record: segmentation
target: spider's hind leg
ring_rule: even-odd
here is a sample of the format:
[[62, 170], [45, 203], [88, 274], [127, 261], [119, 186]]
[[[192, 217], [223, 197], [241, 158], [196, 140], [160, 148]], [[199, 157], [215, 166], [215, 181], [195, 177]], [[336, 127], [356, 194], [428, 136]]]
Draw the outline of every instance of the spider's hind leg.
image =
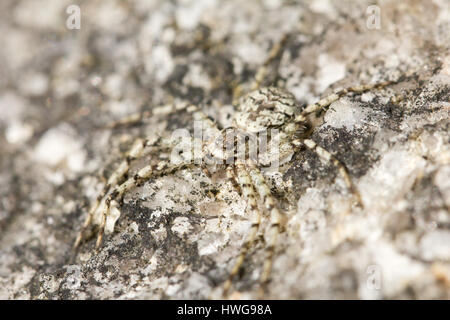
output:
[[[342, 97], [350, 93], [361, 94], [373, 89], [380, 89], [393, 84], [399, 83], [403, 79], [399, 79], [396, 81], [387, 81], [373, 84], [354, 86], [340, 90], [324, 98], [313, 104], [306, 106], [301, 113], [294, 118], [293, 122], [297, 124], [308, 123], [307, 117], [310, 115], [327, 108], [334, 102], [338, 100]], [[317, 145], [313, 140], [307, 139], [303, 140], [295, 140], [291, 143], [295, 146], [303, 145], [318, 155], [324, 161], [333, 163], [337, 167], [347, 186], [350, 191], [354, 196], [359, 207], [363, 208], [363, 205], [360, 194], [353, 184], [345, 166], [330, 153], [323, 148]]]
[[[290, 35], [291, 34], [287, 33], [282, 36], [280, 40], [273, 45], [266, 59], [262, 65], [258, 68], [256, 72], [253, 80], [248, 90], [252, 91], [260, 88], [264, 81], [267, 77], [269, 73], [270, 65], [275, 61], [280, 58], [281, 54], [282, 54]], [[244, 90], [241, 84], [235, 86], [233, 93], [233, 101], [237, 101], [244, 94]]]
[[252, 84], [250, 88], [251, 91], [258, 89], [269, 74], [269, 68], [270, 64], [274, 62], [275, 60], [279, 59], [288, 40], [290, 35], [289, 33], [285, 33], [281, 38], [271, 49], [268, 56], [262, 66], [260, 66], [256, 73]]
[[145, 120], [155, 116], [162, 116], [162, 115], [166, 116], [185, 110], [187, 110], [189, 105], [186, 103], [180, 103], [178, 104], [170, 104], [156, 107], [151, 110], [147, 110], [136, 113], [130, 114], [122, 118], [115, 121], [104, 126], [104, 128], [108, 129], [113, 129], [125, 127], [130, 127], [142, 124]]
[[334, 102], [345, 96], [350, 93], [358, 94], [362, 94], [373, 89], [381, 89], [387, 86], [398, 83], [400, 80], [396, 81], [386, 81], [373, 84], [362, 85], [354, 86], [340, 90], [326, 97], [321, 99], [317, 102], [313, 104], [306, 106], [303, 110], [293, 121], [297, 123], [301, 122], [305, 122], [307, 116], [314, 113], [327, 108]]
[[347, 169], [343, 163], [342, 163], [335, 157], [329, 152], [320, 146], [316, 144], [312, 139], [306, 139], [302, 141], [298, 140], [293, 140], [292, 144], [297, 147], [301, 145], [305, 146], [319, 156], [319, 158], [327, 163], [331, 163], [338, 168], [339, 172], [345, 183], [348, 189], [353, 195], [357, 205], [361, 208], [364, 208], [360, 193], [359, 192], [352, 181]]

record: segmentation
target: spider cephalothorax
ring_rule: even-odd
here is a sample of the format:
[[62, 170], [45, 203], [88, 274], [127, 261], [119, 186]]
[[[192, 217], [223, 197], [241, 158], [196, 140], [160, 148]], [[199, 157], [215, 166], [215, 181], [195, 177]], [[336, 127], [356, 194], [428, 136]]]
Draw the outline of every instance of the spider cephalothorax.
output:
[[212, 156], [224, 163], [231, 164], [238, 160], [243, 161], [250, 158], [256, 163], [264, 167], [276, 165], [288, 160], [292, 153], [291, 142], [292, 138], [302, 136], [308, 126], [305, 118], [295, 122], [295, 115], [300, 114], [300, 109], [293, 94], [284, 89], [275, 87], [263, 87], [242, 97], [236, 107], [238, 109], [233, 118], [233, 126], [228, 128], [224, 129], [213, 138], [213, 143], [209, 144], [208, 149]]

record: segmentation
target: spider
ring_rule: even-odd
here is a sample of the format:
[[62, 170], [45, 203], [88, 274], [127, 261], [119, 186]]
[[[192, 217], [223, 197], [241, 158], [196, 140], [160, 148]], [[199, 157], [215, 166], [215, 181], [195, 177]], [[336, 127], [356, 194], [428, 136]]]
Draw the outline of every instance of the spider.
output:
[[[301, 108], [293, 94], [282, 88], [273, 86], [265, 87], [262, 84], [269, 72], [269, 65], [280, 56], [289, 36], [285, 35], [278, 43], [273, 46], [264, 64], [259, 68], [247, 94], [243, 94], [240, 86], [235, 87], [235, 106], [237, 110], [234, 115], [231, 127], [220, 129], [214, 120], [204, 114], [201, 109], [194, 105], [182, 106], [184, 110], [192, 114], [193, 119], [200, 122], [214, 133], [214, 138], [201, 142], [199, 157], [173, 164], [169, 161], [162, 161], [155, 165], [146, 165], [133, 176], [128, 177], [131, 162], [143, 156], [147, 148], [162, 145], [162, 139], [152, 142], [146, 139], [137, 139], [128, 152], [126, 157], [108, 179], [96, 202], [92, 205], [74, 244], [74, 249], [78, 248], [88, 227], [92, 225], [98, 225], [96, 249], [100, 248], [104, 233], [112, 233], [116, 222], [120, 215], [119, 205], [125, 193], [151, 179], [199, 166], [209, 175], [208, 165], [204, 162], [215, 160], [222, 169], [226, 170], [226, 175], [239, 190], [247, 204], [246, 213], [250, 216], [251, 224], [250, 229], [227, 279], [223, 284], [222, 296], [227, 297], [233, 281], [243, 265], [245, 257], [256, 241], [263, 217], [258, 205], [260, 202], [270, 218], [267, 234], [266, 256], [260, 277], [261, 291], [269, 281], [278, 238], [283, 226], [284, 214], [278, 207], [264, 176], [262, 167], [273, 160], [273, 155], [280, 159], [286, 159], [302, 146], [314, 152], [324, 161], [332, 164], [337, 168], [358, 206], [363, 206], [358, 192], [353, 184], [346, 167], [329, 152], [309, 138], [314, 127], [310, 117], [323, 110], [342, 97], [350, 93], [360, 94], [373, 89], [380, 89], [398, 81], [389, 81], [373, 84], [355, 86], [338, 91], [312, 104]], [[275, 134], [271, 133], [268, 140], [277, 142], [278, 151], [273, 153], [266, 151], [255, 157], [250, 154], [248, 144], [249, 136], [260, 135], [270, 129], [274, 130]], [[151, 117], [156, 112], [145, 112], [127, 117], [113, 124], [112, 127], [139, 122], [146, 117]], [[226, 148], [222, 145], [225, 138]], [[176, 107], [173, 111], [181, 109]]]

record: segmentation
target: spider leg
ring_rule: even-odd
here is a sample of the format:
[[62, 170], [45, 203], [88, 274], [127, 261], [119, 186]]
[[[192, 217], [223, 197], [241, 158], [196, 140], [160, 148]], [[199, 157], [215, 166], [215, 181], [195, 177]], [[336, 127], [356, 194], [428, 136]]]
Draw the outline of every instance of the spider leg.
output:
[[154, 109], [131, 114], [124, 117], [106, 125], [105, 128], [113, 129], [126, 126], [133, 126], [141, 124], [145, 119], [148, 119], [154, 116], [166, 116], [182, 111], [186, 111], [189, 113], [196, 111], [191, 108], [187, 103], [179, 103], [177, 104], [170, 104], [157, 107], [153, 108]]
[[241, 187], [237, 180], [236, 174], [234, 170], [234, 167], [230, 165], [226, 167], [226, 174], [227, 178], [233, 185], [233, 186], [236, 190], [240, 196], [242, 196], [242, 192]]
[[[381, 89], [387, 86], [401, 82], [403, 78], [401, 78], [394, 81], [388, 81], [372, 84], [354, 86], [340, 90], [324, 98], [313, 104], [306, 106], [302, 112], [294, 118], [293, 123], [299, 124], [307, 122], [307, 116], [328, 107], [333, 103], [349, 93], [361, 94], [374, 89]], [[363, 206], [360, 194], [354, 186], [352, 182], [345, 166], [340, 162], [330, 153], [318, 145], [313, 141], [309, 139], [305, 139], [303, 142], [299, 140], [295, 140], [291, 143], [296, 146], [304, 144], [309, 149], [315, 152], [322, 159], [328, 162], [332, 162], [338, 169], [348, 188], [355, 197], [358, 205], [363, 208]]]
[[77, 236], [73, 246], [74, 250], [78, 247], [82, 239], [83, 235], [87, 228], [91, 225], [94, 214], [100, 206], [102, 200], [109, 191], [111, 187], [118, 184], [128, 173], [130, 166], [131, 161], [135, 160], [141, 156], [145, 148], [149, 144], [148, 140], [142, 139], [137, 139], [132, 146], [128, 152], [126, 158], [120, 164], [117, 168], [109, 178], [102, 191], [98, 196], [96, 201], [89, 211], [88, 215], [85, 220], [81, 229]]
[[329, 152], [315, 143], [312, 139], [306, 139], [302, 141], [299, 140], [295, 140], [291, 143], [296, 146], [304, 145], [305, 146], [312, 151], [317, 154], [320, 158], [330, 164], [330, 162], [338, 168], [340, 174], [344, 180], [348, 189], [352, 193], [356, 200], [358, 206], [363, 208], [363, 205], [361, 197], [357, 189], [354, 185], [351, 179], [347, 169], [344, 164], [343, 164]]
[[[223, 286], [223, 291], [222, 295], [226, 297], [231, 286], [233, 278], [238, 274], [243, 264], [245, 258], [248, 252], [256, 240], [261, 221], [261, 213], [257, 205], [256, 194], [250, 177], [244, 165], [245, 164], [236, 164], [237, 181], [247, 203], [246, 212], [247, 210], [251, 217], [251, 227], [246, 239], [241, 248], [240, 253], [231, 271], [227, 280]], [[228, 168], [233, 168], [230, 165], [227, 169], [228, 173]], [[232, 178], [235, 178], [234, 172]]]
[[[100, 224], [96, 244], [96, 249], [100, 248], [105, 230], [109, 233], [113, 231], [114, 224], [120, 214], [116, 212], [111, 216], [111, 209], [116, 210], [118, 205], [117, 199], [122, 199], [125, 193], [133, 188], [141, 185], [145, 182], [153, 178], [160, 177], [172, 174], [178, 171], [187, 169], [196, 166], [194, 163], [182, 163], [174, 165], [167, 161], [161, 161], [154, 169], [152, 165], [148, 165], [139, 170], [133, 177], [129, 178], [121, 184], [115, 187], [101, 203], [97, 211], [93, 213], [99, 212], [100, 216]], [[108, 229], [104, 228], [108, 225]]]
[[260, 197], [263, 201], [264, 205], [270, 216], [270, 220], [268, 240], [268, 245], [266, 248], [267, 256], [263, 266], [263, 270], [260, 278], [261, 286], [261, 295], [262, 295], [269, 280], [272, 267], [273, 259], [277, 242], [281, 229], [284, 218], [283, 216], [277, 207], [275, 198], [273, 197], [269, 188], [261, 172], [250, 159], [247, 166], [253, 185]]
[[[280, 56], [283, 51], [283, 49], [286, 44], [290, 34], [286, 33], [282, 37], [278, 42], [273, 45], [265, 61], [258, 69], [256, 73], [253, 81], [250, 86], [250, 91], [256, 90], [260, 87], [262, 83], [269, 73], [269, 67], [271, 63], [280, 57]], [[237, 85], [234, 89], [233, 95], [234, 101], [240, 98], [243, 94], [243, 89], [241, 85]]]
[[[149, 144], [148, 140], [142, 139], [138, 139], [130, 149], [126, 158], [118, 167], [115, 172], [111, 175], [97, 199], [95, 203], [90, 209], [81, 229], [77, 236], [72, 249], [76, 250], [80, 243], [87, 228], [92, 224], [95, 214], [100, 211], [102, 213], [100, 222], [100, 230], [99, 234], [100, 240], [98, 243], [101, 241], [106, 223], [106, 218], [104, 219], [110, 210], [109, 208], [110, 204], [105, 202], [105, 197], [110, 191], [111, 187], [119, 184], [128, 173], [130, 166], [130, 162], [140, 157], [144, 151], [145, 147], [156, 145], [160, 139], [158, 139], [154, 144]], [[181, 104], [167, 111], [169, 113], [180, 110], [185, 110], [189, 113], [193, 114], [194, 119], [206, 123], [208, 127], [216, 128], [216, 124], [197, 107], [193, 105], [186, 106]], [[143, 119], [144, 116], [150, 116], [150, 113], [144, 113], [130, 116], [116, 123], [117, 126], [130, 124], [138, 122]], [[132, 186], [133, 179], [129, 179], [111, 193], [120, 192], [124, 188], [123, 193], [128, 190], [128, 186]], [[147, 178], [145, 170], [152, 169], [148, 166], [139, 171], [137, 175], [141, 174]], [[155, 112], [159, 114], [163, 112]], [[115, 127], [114, 123], [111, 127]], [[165, 171], [170, 170], [166, 168]]]
[[306, 106], [304, 110], [296, 117], [294, 121], [296, 123], [305, 121], [307, 116], [320, 110], [328, 107], [334, 102], [338, 100], [349, 93], [361, 94], [374, 89], [380, 89], [393, 84], [398, 83], [398, 81], [387, 81], [379, 83], [355, 86], [343, 89], [336, 92], [324, 98], [313, 104]]
[[268, 68], [271, 63], [279, 57], [282, 52], [285, 45], [289, 37], [289, 33], [285, 33], [282, 37], [271, 49], [268, 56], [262, 66], [260, 66], [256, 73], [254, 80], [250, 88], [251, 91], [255, 90], [259, 88], [269, 72]]
[[148, 111], [142, 111], [144, 112], [134, 113], [126, 116], [111, 123], [105, 125], [104, 128], [111, 129], [112, 129], [125, 126], [132, 126], [140, 124], [144, 121], [144, 119], [150, 118], [152, 114], [152, 112]]
[[[150, 179], [172, 174], [178, 171], [197, 166], [196, 162], [183, 162], [179, 164], [173, 164], [168, 161], [161, 161], [155, 169], [152, 165], [148, 165], [138, 171], [133, 177], [129, 178], [119, 185], [110, 191], [110, 185], [100, 199], [103, 199], [94, 208], [92, 212], [87, 219], [88, 221], [87, 226], [91, 224], [94, 217], [98, 217], [99, 231], [96, 243], [96, 249], [100, 247], [105, 230], [111, 233], [115, 222], [121, 214], [117, 208], [117, 199], [121, 199], [125, 193], [134, 187], [140, 185]], [[209, 128], [217, 128], [215, 122], [206, 115], [196, 106], [190, 105], [185, 108], [188, 113], [192, 113], [195, 121], [200, 121]], [[203, 164], [200, 164], [201, 169], [208, 174], [207, 169]], [[204, 145], [201, 145], [201, 153], [203, 154]], [[81, 239], [77, 241], [77, 246]], [[110, 213], [114, 211], [114, 215]], [[100, 216], [96, 215], [97, 212]]]

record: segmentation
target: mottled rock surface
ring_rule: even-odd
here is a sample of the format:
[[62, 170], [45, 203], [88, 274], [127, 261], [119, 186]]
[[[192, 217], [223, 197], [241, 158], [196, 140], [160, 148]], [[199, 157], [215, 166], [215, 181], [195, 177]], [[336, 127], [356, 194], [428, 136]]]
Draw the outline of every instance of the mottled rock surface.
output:
[[[407, 76], [402, 82], [383, 90], [343, 98], [331, 106], [311, 136], [346, 165], [362, 197], [364, 209], [353, 207], [350, 195], [336, 169], [308, 151], [300, 150], [280, 173], [268, 177], [274, 194], [288, 218], [276, 252], [272, 277], [264, 297], [277, 299], [350, 298], [365, 299], [450, 298], [450, 50], [450, 6], [448, 0], [420, 1], [379, 1], [380, 20], [376, 20], [377, 8], [368, 8], [372, 1], [276, 1], [80, 1], [81, 29], [69, 30], [66, 26], [68, 1], [0, 1], [0, 179], [0, 299], [200, 299], [214, 297], [232, 267], [249, 227], [243, 200], [219, 171], [210, 179], [199, 170], [188, 170], [149, 182], [127, 194], [114, 233], [106, 237], [98, 255], [93, 252], [94, 238], [84, 242], [75, 257], [70, 249], [90, 205], [134, 138], [169, 136], [175, 128], [192, 128], [192, 119], [184, 112], [153, 117], [138, 127], [110, 130], [105, 125], [126, 115], [170, 103], [187, 101], [198, 105], [225, 126], [232, 108], [232, 88], [237, 82], [247, 87], [273, 45], [287, 32], [291, 34], [285, 50], [266, 82], [288, 88], [302, 104], [310, 103], [340, 88]], [[232, 298], [256, 298], [265, 245], [261, 239], [246, 259], [241, 275], [233, 282]], [[133, 171], [143, 166], [146, 160], [133, 162]]]

